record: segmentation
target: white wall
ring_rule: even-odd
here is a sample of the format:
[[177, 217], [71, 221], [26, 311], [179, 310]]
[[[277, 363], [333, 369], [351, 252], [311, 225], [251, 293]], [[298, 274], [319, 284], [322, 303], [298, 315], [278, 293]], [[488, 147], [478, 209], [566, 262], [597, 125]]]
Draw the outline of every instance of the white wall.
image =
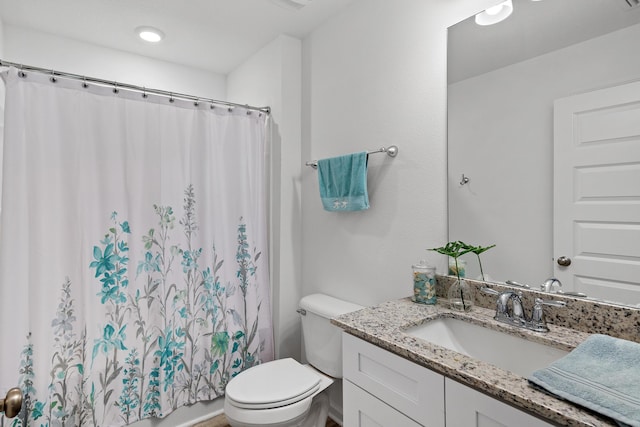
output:
[[226, 79], [224, 75], [112, 49], [14, 26], [5, 24], [4, 29], [5, 45], [3, 59], [7, 61], [109, 80], [119, 81], [135, 85], [221, 100], [226, 99]]
[[0, 19], [0, 58], [2, 58], [3, 57], [5, 52], [4, 49], [4, 28], [5, 26], [1, 16]]
[[[553, 274], [553, 103], [555, 99], [640, 78], [640, 57], [637, 46], [629, 41], [640, 39], [640, 24], [451, 85], [449, 89], [449, 161], [451, 238], [486, 245], [494, 243], [498, 246], [482, 255], [484, 270], [497, 280], [510, 279], [536, 286]], [[477, 261], [468, 261], [468, 278], [477, 276]], [[462, 172], [472, 180], [465, 186], [458, 185]]]
[[369, 0], [358, 2], [311, 34], [303, 43], [303, 155], [307, 160], [328, 157], [395, 144], [400, 148], [395, 160], [383, 154], [370, 155], [368, 178], [370, 209], [362, 212], [334, 213], [323, 211], [319, 198], [316, 172], [310, 168], [303, 169], [303, 249], [302, 253], [303, 295], [319, 291], [366, 306], [412, 293], [411, 265], [420, 259], [426, 259], [444, 269], [444, 259], [425, 249], [444, 244], [447, 238], [446, 193], [446, 28], [492, 2], [467, 0], [445, 1], [403, 0], [399, 1]]
[[[412, 292], [411, 265], [420, 259], [426, 259], [444, 269], [445, 259], [425, 249], [444, 244], [447, 240], [446, 161], [446, 28], [496, 1], [445, 0], [363, 0], [356, 3], [315, 31], [303, 41], [303, 161], [345, 154], [395, 144], [400, 148], [396, 159], [378, 153], [369, 157], [368, 178], [370, 209], [360, 212], [331, 213], [323, 210], [318, 193], [317, 171], [306, 166], [302, 172], [302, 294], [320, 292], [363, 305], [372, 305], [386, 300], [409, 296]], [[342, 395], [339, 381], [331, 393], [332, 415], [339, 417], [342, 411]]]
[[300, 204], [301, 138], [300, 110], [301, 106], [301, 40], [282, 35], [265, 47], [228, 76], [228, 100], [235, 102], [270, 106], [272, 110], [271, 119], [272, 136], [271, 141], [271, 257], [272, 299], [276, 357], [293, 357], [300, 360], [301, 342], [300, 321], [296, 310], [301, 294], [301, 208]]

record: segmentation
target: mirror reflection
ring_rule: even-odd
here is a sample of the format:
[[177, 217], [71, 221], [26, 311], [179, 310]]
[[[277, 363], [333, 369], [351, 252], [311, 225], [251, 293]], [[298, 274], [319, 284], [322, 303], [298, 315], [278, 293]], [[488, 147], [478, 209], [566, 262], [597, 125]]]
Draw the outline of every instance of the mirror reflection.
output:
[[[495, 25], [477, 25], [474, 16], [449, 28], [448, 63], [448, 164], [449, 238], [484, 246], [496, 244], [495, 248], [483, 255], [483, 268], [491, 281], [512, 280], [539, 289], [551, 277], [560, 278], [562, 291], [586, 293], [589, 297], [635, 305], [640, 301], [640, 185], [640, 106], [640, 44], [640, 7], [626, 0], [579, 0], [547, 1], [513, 0], [512, 14]], [[480, 274], [473, 258], [467, 260], [467, 277], [476, 278]], [[584, 209], [601, 212], [607, 208], [609, 217], [583, 213]], [[609, 92], [622, 92], [612, 101]], [[587, 151], [591, 163], [584, 163]], [[617, 157], [603, 162], [615, 152]]]

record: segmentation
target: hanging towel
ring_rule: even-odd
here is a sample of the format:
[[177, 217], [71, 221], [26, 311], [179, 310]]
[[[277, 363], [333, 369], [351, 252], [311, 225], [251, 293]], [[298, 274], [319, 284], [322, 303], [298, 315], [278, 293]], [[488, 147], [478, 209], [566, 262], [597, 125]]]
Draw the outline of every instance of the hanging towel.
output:
[[546, 368], [533, 372], [528, 381], [564, 399], [593, 410], [626, 425], [640, 426], [640, 344], [604, 335], [595, 334], [591, 336], [566, 356], [556, 361]]
[[362, 152], [326, 159], [318, 160], [318, 175], [320, 195], [325, 211], [355, 211], [369, 209], [369, 203], [367, 189], [367, 152]]

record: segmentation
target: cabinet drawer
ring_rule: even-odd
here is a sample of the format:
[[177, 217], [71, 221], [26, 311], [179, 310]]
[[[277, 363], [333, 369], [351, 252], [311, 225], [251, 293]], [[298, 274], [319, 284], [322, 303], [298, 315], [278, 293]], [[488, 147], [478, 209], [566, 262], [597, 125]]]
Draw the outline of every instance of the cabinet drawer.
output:
[[457, 382], [447, 378], [446, 383], [446, 400], [447, 426], [459, 427], [507, 427], [516, 426], [539, 427], [552, 427], [552, 425], [535, 417]]
[[431, 426], [445, 426], [444, 380], [443, 376], [400, 357], [392, 353], [351, 335], [343, 332], [343, 374], [345, 378], [422, 425]]
[[421, 427], [420, 425], [403, 414], [374, 397], [346, 379], [343, 383], [344, 402], [343, 427]]

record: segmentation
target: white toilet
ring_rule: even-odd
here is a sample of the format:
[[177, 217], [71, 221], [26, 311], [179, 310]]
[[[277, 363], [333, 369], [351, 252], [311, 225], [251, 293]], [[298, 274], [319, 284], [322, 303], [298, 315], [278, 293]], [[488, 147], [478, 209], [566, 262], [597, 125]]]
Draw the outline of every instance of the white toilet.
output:
[[329, 398], [325, 390], [334, 382], [333, 378], [342, 378], [342, 360], [341, 329], [331, 324], [330, 319], [339, 315], [358, 310], [364, 307], [321, 294], [314, 294], [302, 298], [299, 304], [306, 355], [310, 365], [303, 365], [291, 358], [276, 360], [253, 367], [237, 375], [226, 385], [224, 411], [229, 423], [233, 427], [290, 427], [325, 427], [329, 406]]

